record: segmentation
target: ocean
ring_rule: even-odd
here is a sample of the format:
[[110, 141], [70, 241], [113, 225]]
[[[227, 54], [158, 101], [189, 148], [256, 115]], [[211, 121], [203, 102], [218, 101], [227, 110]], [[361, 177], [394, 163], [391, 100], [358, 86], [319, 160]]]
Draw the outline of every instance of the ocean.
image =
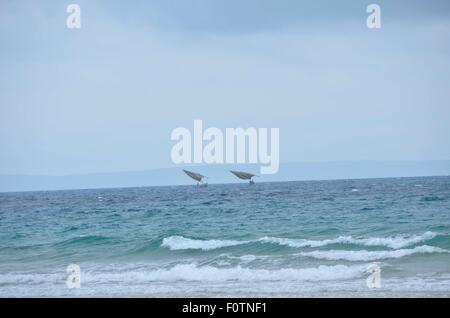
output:
[[[81, 297], [92, 296], [117, 297], [331, 297], [450, 296], [450, 177], [420, 177], [271, 183], [210, 185], [206, 188], [186, 186], [0, 193], [0, 297]], [[67, 267], [75, 263], [80, 269], [80, 287], [66, 284], [69, 276]], [[379, 276], [377, 287], [367, 283], [374, 265]]]

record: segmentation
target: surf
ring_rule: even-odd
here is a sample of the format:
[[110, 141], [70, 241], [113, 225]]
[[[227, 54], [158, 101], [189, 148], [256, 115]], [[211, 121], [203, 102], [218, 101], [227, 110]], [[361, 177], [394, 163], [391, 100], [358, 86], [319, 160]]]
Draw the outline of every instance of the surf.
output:
[[410, 246], [433, 239], [437, 236], [437, 233], [428, 231], [419, 235], [398, 235], [386, 237], [355, 238], [351, 236], [341, 236], [331, 239], [315, 240], [272, 237], [267, 236], [251, 240], [242, 240], [198, 239], [188, 238], [181, 236], [171, 236], [163, 239], [160, 247], [165, 247], [171, 250], [196, 249], [205, 250], [205, 251], [252, 243], [256, 243], [275, 244], [294, 248], [315, 247], [321, 247], [329, 245], [340, 244], [357, 245], [373, 247], [379, 246], [394, 249], [398, 249]]
[[363, 262], [372, 261], [386, 259], [396, 259], [415, 254], [449, 253], [444, 249], [436, 247], [426, 245], [422, 245], [414, 248], [408, 249], [402, 249], [385, 251], [349, 250], [332, 250], [320, 251], [302, 252], [295, 255], [310, 257], [318, 259], [334, 261], [338, 260], [355, 261], [365, 261]]

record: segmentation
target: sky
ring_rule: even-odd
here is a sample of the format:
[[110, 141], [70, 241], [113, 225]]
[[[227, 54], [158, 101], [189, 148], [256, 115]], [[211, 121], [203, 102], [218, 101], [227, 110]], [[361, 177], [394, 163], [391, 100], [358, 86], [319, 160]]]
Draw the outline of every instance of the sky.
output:
[[[205, 127], [276, 127], [280, 129], [280, 162], [359, 160], [450, 160], [450, 1], [373, 1], [381, 6], [381, 29], [368, 29], [366, 25], [368, 1], [225, 0], [121, 1], [1, 0], [0, 5], [0, 174], [63, 175], [156, 169], [174, 166], [169, 155], [174, 142], [170, 140], [171, 131], [179, 126], [193, 129], [193, 121], [201, 118]], [[81, 6], [81, 29], [66, 28], [67, 6], [75, 2]]]

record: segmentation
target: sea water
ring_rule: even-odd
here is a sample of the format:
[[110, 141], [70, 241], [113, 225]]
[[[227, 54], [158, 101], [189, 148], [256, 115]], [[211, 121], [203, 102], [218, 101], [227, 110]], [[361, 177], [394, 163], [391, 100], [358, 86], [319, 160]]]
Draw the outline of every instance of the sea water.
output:
[[[450, 296], [450, 177], [422, 177], [273, 183], [210, 185], [206, 188], [187, 186], [4, 193], [0, 194], [0, 296], [52, 296], [74, 297], [82, 296], [181, 297], [210, 296], [324, 297]], [[80, 266], [80, 288], [69, 288], [67, 267], [71, 264]], [[374, 264], [380, 269], [380, 288], [371, 288], [367, 283], [368, 267]]]

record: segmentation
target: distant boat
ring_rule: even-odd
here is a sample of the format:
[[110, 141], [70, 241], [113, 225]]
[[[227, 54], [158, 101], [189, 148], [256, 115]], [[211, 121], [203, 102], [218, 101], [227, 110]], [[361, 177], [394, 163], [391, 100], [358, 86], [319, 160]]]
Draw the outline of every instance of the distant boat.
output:
[[204, 187], [208, 186], [207, 185], [207, 183], [205, 183], [204, 184], [203, 179], [207, 177], [203, 175], [202, 174], [190, 171], [184, 170], [183, 168], [183, 170], [188, 176], [197, 181], [197, 186]]
[[232, 173], [239, 178], [243, 180], [249, 180], [249, 184], [251, 185], [255, 183], [252, 178], [256, 175], [250, 173], [239, 171], [234, 171], [230, 170], [231, 174]]

